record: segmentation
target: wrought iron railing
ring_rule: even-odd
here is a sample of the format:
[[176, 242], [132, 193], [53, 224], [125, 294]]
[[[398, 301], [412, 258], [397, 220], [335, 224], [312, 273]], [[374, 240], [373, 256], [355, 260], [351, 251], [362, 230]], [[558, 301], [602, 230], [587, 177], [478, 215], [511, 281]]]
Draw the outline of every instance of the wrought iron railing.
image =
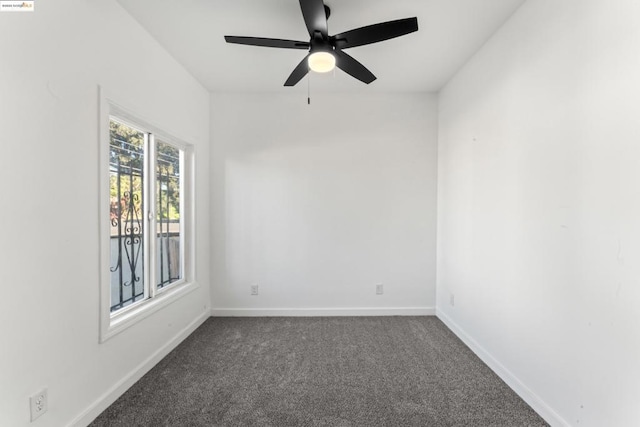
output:
[[[111, 182], [111, 207], [110, 211], [111, 229], [111, 312], [144, 298], [143, 268], [144, 262], [144, 226], [143, 215], [144, 209], [142, 183], [143, 178], [142, 159], [142, 154], [139, 149], [123, 141], [119, 141], [120, 147], [111, 146], [110, 178]], [[139, 155], [140, 162], [134, 162]]]
[[[145, 256], [150, 256], [145, 247], [144, 192], [144, 153], [142, 148], [123, 140], [113, 139], [110, 147], [111, 239], [111, 313], [145, 298], [144, 274]], [[158, 154], [156, 171], [157, 229], [155, 234], [156, 244], [156, 288], [162, 288], [182, 278], [180, 220], [176, 218], [179, 214], [179, 174], [179, 151], [165, 150]]]
[[157, 287], [161, 288], [182, 278], [182, 271], [180, 251], [180, 220], [171, 218], [179, 214], [180, 183], [179, 150], [160, 141], [157, 156], [156, 174], [157, 190], [157, 213], [156, 217], [157, 227], [157, 246], [158, 251], [157, 272]]

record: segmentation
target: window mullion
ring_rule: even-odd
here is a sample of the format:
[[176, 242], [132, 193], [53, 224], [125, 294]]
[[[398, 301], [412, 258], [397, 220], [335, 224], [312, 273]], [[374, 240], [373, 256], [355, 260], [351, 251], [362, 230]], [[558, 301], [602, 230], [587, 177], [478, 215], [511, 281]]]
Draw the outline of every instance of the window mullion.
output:
[[147, 177], [146, 194], [147, 232], [145, 236], [147, 240], [148, 254], [146, 262], [147, 273], [146, 276], [148, 278], [147, 287], [148, 296], [152, 298], [157, 294], [156, 280], [156, 268], [157, 248], [156, 227], [157, 229], [156, 218], [156, 167], [156, 146], [154, 134], [148, 133], [147, 158], [146, 171], [145, 176]]

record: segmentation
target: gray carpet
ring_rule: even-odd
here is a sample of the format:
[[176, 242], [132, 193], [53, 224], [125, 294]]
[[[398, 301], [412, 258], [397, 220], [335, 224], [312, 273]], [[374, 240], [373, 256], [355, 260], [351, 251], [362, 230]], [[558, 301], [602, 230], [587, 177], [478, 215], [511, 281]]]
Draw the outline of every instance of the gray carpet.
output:
[[468, 426], [547, 426], [545, 422], [435, 317], [333, 317], [329, 318], [210, 318], [198, 329], [95, 420], [90, 426]]

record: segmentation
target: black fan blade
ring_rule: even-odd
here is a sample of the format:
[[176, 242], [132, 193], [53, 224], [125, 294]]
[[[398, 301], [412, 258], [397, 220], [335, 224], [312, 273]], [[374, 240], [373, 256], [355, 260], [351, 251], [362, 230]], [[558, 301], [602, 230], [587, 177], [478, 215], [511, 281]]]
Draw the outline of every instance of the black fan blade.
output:
[[409, 18], [386, 22], [363, 27], [335, 35], [331, 38], [336, 48], [343, 49], [374, 43], [390, 39], [411, 33], [418, 30], [418, 26], [417, 17]]
[[308, 65], [308, 54], [298, 65], [293, 71], [283, 86], [294, 86], [307, 74], [309, 70]]
[[277, 39], [268, 38], [248, 37], [229, 36], [225, 36], [226, 43], [231, 43], [247, 45], [278, 48], [299, 49], [309, 49], [310, 45], [308, 42], [300, 41]]
[[355, 78], [367, 84], [373, 82], [377, 78], [370, 71], [359, 62], [347, 54], [337, 49], [334, 52], [336, 59], [336, 65], [341, 69]]
[[313, 38], [315, 31], [319, 31], [325, 38], [328, 37], [328, 33], [327, 18], [323, 1], [321, 0], [300, 0], [300, 4], [302, 12], [309, 34]]

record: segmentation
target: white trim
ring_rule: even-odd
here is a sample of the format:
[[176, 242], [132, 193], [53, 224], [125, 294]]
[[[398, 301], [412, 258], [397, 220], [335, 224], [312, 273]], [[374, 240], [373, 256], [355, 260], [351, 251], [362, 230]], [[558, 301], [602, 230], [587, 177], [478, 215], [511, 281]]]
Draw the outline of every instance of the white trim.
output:
[[506, 367], [494, 357], [456, 323], [441, 310], [436, 308], [436, 316], [456, 335], [491, 369], [512, 389], [544, 419], [548, 423], [553, 426], [564, 427], [570, 427], [571, 424], [565, 420], [548, 404], [539, 396], [528, 387]]
[[164, 345], [156, 351], [144, 361], [125, 376], [95, 401], [85, 410], [72, 421], [69, 425], [75, 427], [83, 427], [88, 425], [99, 415], [112, 404], [134, 384], [160, 361], [174, 349], [186, 338], [191, 334], [210, 317], [210, 311], [207, 310], [202, 313]]
[[381, 307], [365, 308], [361, 307], [351, 308], [221, 308], [213, 307], [211, 310], [211, 317], [304, 317], [369, 316], [431, 316], [435, 315], [435, 307], [401, 307], [395, 308]]
[[[184, 236], [183, 240], [184, 246], [182, 250], [183, 260], [183, 279], [189, 282], [193, 282], [197, 281], [196, 272], [196, 222], [197, 200], [195, 196], [197, 188], [196, 177], [195, 146], [189, 145], [182, 149], [182, 156], [181, 173], [184, 177], [181, 181], [183, 187], [181, 191], [182, 196], [181, 201], [185, 206], [181, 206], [181, 216], [184, 215], [184, 221], [181, 222], [181, 235]], [[187, 202], [191, 209], [186, 207]]]
[[[187, 234], [188, 210], [187, 206], [191, 206], [194, 211], [195, 207], [190, 198], [190, 194], [185, 194], [186, 182], [186, 164], [185, 157], [187, 153], [185, 149], [179, 149], [179, 169], [182, 176], [179, 182], [179, 193], [181, 196], [179, 202], [179, 208], [181, 213], [185, 211], [185, 215], [181, 219], [179, 224], [181, 229], [179, 230], [180, 236], [180, 268], [182, 279], [188, 282], [186, 268], [187, 264], [185, 258], [189, 252], [185, 246], [186, 241], [195, 242], [195, 237], [192, 232], [189, 239], [186, 238]], [[186, 203], [188, 199], [190, 203]]]
[[101, 343], [114, 336], [164, 307], [199, 288], [199, 284], [195, 282], [179, 284], [172, 288], [171, 292], [165, 292], [157, 294], [154, 298], [147, 299], [138, 303], [129, 310], [120, 313], [116, 316], [111, 317], [108, 330], [103, 332], [101, 336]]
[[110, 207], [107, 198], [104, 196], [109, 194], [109, 175], [108, 166], [105, 161], [109, 156], [109, 150], [108, 143], [104, 143], [109, 141], [109, 117], [110, 109], [109, 102], [106, 97], [104, 88], [98, 86], [99, 105], [98, 122], [98, 176], [99, 188], [97, 192], [99, 212], [99, 264], [100, 268], [99, 273], [99, 302], [98, 306], [100, 322], [99, 331], [99, 342], [103, 342], [109, 330], [111, 322], [110, 309], [110, 284], [109, 270], [110, 266], [110, 250], [104, 243], [105, 236], [110, 236], [110, 224], [108, 212], [110, 211]]
[[[195, 273], [195, 176], [194, 150], [193, 146], [165, 132], [114, 102], [103, 87], [98, 85], [98, 98], [99, 105], [98, 120], [99, 184], [98, 198], [99, 214], [99, 234], [100, 238], [99, 261], [100, 268], [99, 279], [100, 289], [99, 316], [100, 320], [99, 335], [99, 343], [103, 342], [172, 302], [198, 288]], [[188, 169], [182, 172], [186, 178], [180, 181], [186, 188], [182, 193], [181, 203], [185, 202], [185, 209], [181, 209], [184, 219], [181, 223], [181, 236], [186, 245], [181, 245], [182, 259], [184, 267], [182, 271], [183, 279], [159, 291], [155, 289], [155, 280], [145, 284], [145, 299], [135, 303], [112, 314], [110, 310], [111, 303], [109, 270], [111, 261], [109, 251], [104, 243], [105, 237], [110, 235], [109, 207], [109, 167], [105, 159], [109, 159], [109, 125], [111, 116], [116, 117], [119, 122], [152, 135], [151, 140], [146, 142], [146, 146], [152, 145], [155, 136], [167, 143], [174, 145], [183, 151], [185, 160], [180, 164]], [[150, 274], [145, 275], [145, 280], [149, 281], [155, 274], [154, 261], [146, 257], [146, 269]], [[150, 219], [145, 211], [145, 226], [155, 230], [155, 214]], [[151, 152], [151, 160], [154, 160], [155, 144], [147, 153]], [[148, 158], [144, 167], [153, 169]], [[148, 199], [145, 205], [152, 206]], [[147, 247], [151, 247], [150, 242], [146, 242]], [[149, 296], [149, 289], [154, 289]], [[154, 205], [151, 211], [155, 212]]]
[[145, 206], [145, 210], [143, 214], [145, 227], [144, 231], [145, 245], [145, 263], [144, 280], [146, 280], [145, 287], [145, 294], [148, 293], [148, 298], [155, 298], [158, 292], [157, 285], [156, 269], [157, 239], [157, 204], [156, 181], [157, 177], [156, 166], [157, 155], [156, 152], [157, 148], [155, 138], [155, 134], [145, 131], [145, 152], [146, 156], [144, 164], [145, 169], [143, 182]]

